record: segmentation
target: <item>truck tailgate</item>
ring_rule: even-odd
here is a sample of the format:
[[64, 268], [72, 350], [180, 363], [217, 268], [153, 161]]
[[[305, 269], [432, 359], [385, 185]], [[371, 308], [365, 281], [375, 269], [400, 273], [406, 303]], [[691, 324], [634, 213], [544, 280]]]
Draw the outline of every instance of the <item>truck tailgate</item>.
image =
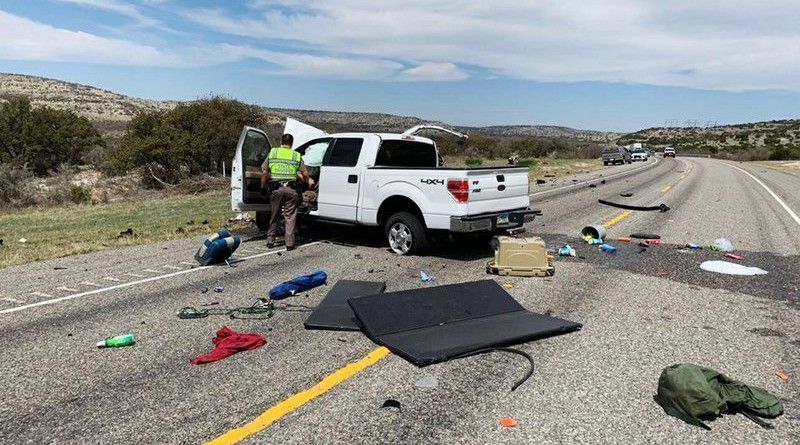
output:
[[529, 185], [528, 168], [500, 168], [496, 169], [484, 169], [468, 170], [467, 177], [470, 187], [470, 191], [468, 203], [468, 215], [474, 215], [528, 207], [530, 202], [529, 195]]

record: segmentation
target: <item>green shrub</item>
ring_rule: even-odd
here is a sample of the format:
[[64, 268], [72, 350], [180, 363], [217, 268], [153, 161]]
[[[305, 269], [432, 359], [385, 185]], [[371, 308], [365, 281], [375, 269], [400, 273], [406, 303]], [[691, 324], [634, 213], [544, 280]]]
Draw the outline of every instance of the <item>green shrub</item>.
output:
[[522, 159], [524, 160], [519, 160], [516, 165], [519, 166], [528, 167], [532, 167], [536, 166], [538, 162], [537, 159]]
[[484, 162], [480, 159], [467, 159], [465, 162], [465, 164], [469, 167], [474, 167], [481, 166], [483, 163]]
[[769, 157], [770, 160], [791, 160], [800, 159], [800, 147], [782, 146], [778, 146], [773, 149], [770, 154]]
[[170, 111], [139, 114], [131, 120], [126, 133], [118, 145], [109, 154], [109, 158], [119, 171], [143, 168], [143, 176], [151, 174], [168, 183], [178, 183], [183, 177], [204, 173], [215, 173], [221, 171], [222, 162], [231, 162], [243, 125], [260, 126], [266, 121], [259, 108], [235, 100], [214, 97], [203, 100], [180, 104]]
[[77, 185], [72, 185], [69, 191], [69, 199], [72, 203], [77, 204], [85, 204], [91, 202], [91, 190], [85, 187]]
[[48, 107], [32, 108], [29, 99], [25, 97], [13, 97], [0, 110], [0, 163], [9, 163], [16, 166], [25, 166], [38, 175], [43, 175], [55, 169], [62, 163], [79, 164], [83, 154], [92, 147], [102, 145], [103, 141], [98, 132], [87, 119], [67, 110], [56, 110]]

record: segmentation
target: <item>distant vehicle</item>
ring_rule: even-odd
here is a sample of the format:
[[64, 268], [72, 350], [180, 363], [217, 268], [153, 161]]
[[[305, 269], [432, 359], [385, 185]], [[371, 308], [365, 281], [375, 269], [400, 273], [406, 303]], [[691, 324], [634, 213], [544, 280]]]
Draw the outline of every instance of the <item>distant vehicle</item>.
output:
[[649, 157], [649, 155], [648, 151], [641, 149], [637, 150], [635, 150], [631, 152], [631, 160], [632, 162], [641, 161], [647, 161]]
[[[401, 255], [417, 253], [426, 246], [429, 231], [441, 231], [489, 235], [521, 227], [542, 212], [529, 208], [529, 167], [444, 168], [433, 140], [415, 135], [422, 129], [435, 129], [465, 136], [439, 127], [428, 125], [417, 126], [402, 133], [371, 133], [367, 132], [331, 134], [289, 118], [283, 131], [294, 136], [294, 149], [306, 158], [306, 166], [318, 185], [316, 204], [300, 212], [303, 218], [334, 223], [381, 227], [392, 251]], [[256, 226], [266, 230], [270, 217], [269, 199], [261, 193], [260, 180], [261, 162], [272, 147], [266, 133], [254, 127], [244, 127], [238, 143], [231, 176], [231, 198], [233, 210], [242, 211], [256, 211]]]
[[664, 158], [669, 157], [675, 158], [676, 154], [675, 153], [675, 149], [671, 147], [667, 147], [664, 149], [663, 156]]
[[602, 155], [603, 163], [604, 165], [623, 164], [632, 162], [631, 155], [629, 151], [623, 147], [611, 147], [605, 149]]

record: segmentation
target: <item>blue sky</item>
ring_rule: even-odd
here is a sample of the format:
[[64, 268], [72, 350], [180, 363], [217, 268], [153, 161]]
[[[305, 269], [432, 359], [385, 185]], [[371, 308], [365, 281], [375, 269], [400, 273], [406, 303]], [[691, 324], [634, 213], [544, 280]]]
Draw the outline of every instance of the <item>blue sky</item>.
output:
[[386, 0], [245, 0], [241, 1], [117, 0], [31, 0], [0, 2], [0, 71], [38, 75], [93, 85], [126, 94], [153, 99], [192, 99], [214, 93], [273, 107], [382, 112], [411, 115], [463, 125], [550, 124], [580, 128], [625, 131], [664, 124], [667, 119], [725, 123], [800, 117], [800, 6], [795, 0], [722, 0], [654, 2], [647, 0], [499, 0], [494, 2], [409, 0], [400, 3]]

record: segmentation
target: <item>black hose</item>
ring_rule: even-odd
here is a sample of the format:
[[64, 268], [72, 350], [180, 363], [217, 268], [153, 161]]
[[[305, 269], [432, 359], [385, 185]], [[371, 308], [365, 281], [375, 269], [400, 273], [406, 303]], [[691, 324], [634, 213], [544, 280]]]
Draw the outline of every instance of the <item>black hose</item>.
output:
[[527, 353], [517, 349], [505, 347], [487, 347], [455, 356], [453, 359], [464, 358], [480, 354], [496, 351], [507, 352], [519, 355], [529, 360], [530, 366], [525, 375], [512, 386], [511, 390], [512, 392], [524, 383], [533, 375], [535, 366], [533, 358]]
[[657, 206], [636, 206], [625, 204], [615, 203], [602, 199], [598, 199], [598, 203], [606, 205], [623, 209], [638, 211], [656, 211], [665, 212], [671, 209], [665, 204], [661, 204]]

